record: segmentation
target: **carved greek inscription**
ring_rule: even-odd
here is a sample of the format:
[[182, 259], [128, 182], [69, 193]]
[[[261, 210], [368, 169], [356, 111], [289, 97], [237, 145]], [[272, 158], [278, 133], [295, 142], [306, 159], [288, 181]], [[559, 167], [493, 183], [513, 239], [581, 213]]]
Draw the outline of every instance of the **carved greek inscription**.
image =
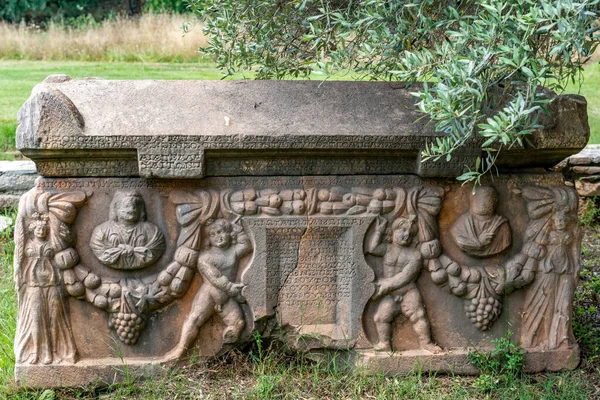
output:
[[94, 161], [38, 161], [36, 164], [39, 172], [45, 175], [68, 176], [129, 176], [138, 174], [137, 162], [133, 161], [113, 160], [96, 160]]
[[87, 180], [81, 179], [61, 179], [55, 180], [46, 179], [37, 181], [35, 187], [39, 189], [82, 189], [86, 188], [93, 189], [133, 189], [154, 188], [158, 186], [154, 184], [155, 183], [137, 179], [133, 180], [96, 179]]
[[207, 161], [207, 175], [214, 176], [241, 175], [281, 174], [290, 174], [294, 175], [303, 174], [312, 174], [337, 173], [345, 171], [349, 173], [381, 174], [390, 173], [413, 173], [416, 169], [416, 159], [396, 157], [371, 159], [362, 157], [358, 157], [351, 159], [339, 159], [312, 157], [289, 157], [291, 158], [270, 160], [260, 159], [252, 159], [248, 160], [215, 158]]
[[131, 148], [150, 148], [167, 152], [180, 150], [244, 148], [254, 149], [283, 148], [336, 148], [371, 149], [375, 148], [388, 149], [413, 149], [422, 147], [425, 143], [425, 137], [392, 135], [387, 136], [337, 135], [308, 136], [298, 135], [288, 135], [281, 137], [271, 135], [259, 136], [225, 136], [221, 135], [189, 136], [146, 136], [142, 135], [120, 136], [48, 136], [43, 144], [43, 148], [50, 149], [58, 148], [63, 149]]
[[[194, 182], [194, 188], [223, 187], [230, 187], [234, 188], [250, 186], [257, 188], [284, 188], [344, 186], [349, 188], [359, 186], [383, 186], [387, 187], [410, 186], [418, 186], [423, 184], [423, 180], [415, 175], [383, 175], [379, 176], [352, 176], [336, 177], [326, 176], [242, 177], [227, 177], [219, 178], [213, 177]], [[170, 189], [174, 188], [181, 189], [183, 183], [164, 180], [141, 179], [137, 178], [130, 179], [90, 178], [66, 178], [44, 178], [36, 181], [36, 187], [40, 189], [80, 189], [84, 188], [95, 189], [134, 189], [151, 188]], [[556, 184], [557, 179], [550, 177], [543, 181], [549, 184]]]
[[323, 335], [334, 341], [328, 344], [345, 348], [355, 342], [362, 331], [361, 315], [373, 291], [373, 271], [364, 260], [363, 245], [365, 232], [375, 217], [371, 215], [359, 216], [285, 216], [274, 218], [244, 217], [243, 223], [258, 248], [267, 250], [255, 253], [251, 264], [242, 277], [245, 295], [256, 319], [273, 314], [283, 326], [291, 326], [300, 333]]
[[305, 227], [294, 227], [292, 228], [276, 228], [268, 229], [266, 235], [266, 240], [267, 244], [266, 249], [267, 254], [266, 271], [266, 289], [267, 307], [271, 309], [277, 306], [280, 289], [296, 266], [300, 247], [300, 240], [305, 231]]
[[169, 153], [165, 154], [139, 154], [139, 161], [140, 169], [155, 171], [162, 170], [176, 170], [183, 171], [193, 169], [203, 169], [203, 157], [199, 154], [178, 154]]
[[279, 299], [279, 309], [282, 322], [297, 325], [320, 325], [337, 324], [339, 320], [346, 318], [343, 311], [351, 300], [352, 292], [352, 285], [356, 272], [356, 268], [353, 256], [352, 240], [349, 227], [354, 224], [361, 225], [363, 220], [347, 220], [339, 218], [320, 218], [316, 225], [309, 223], [306, 232], [300, 239], [297, 253], [284, 255], [287, 257], [297, 257], [297, 267], [291, 272], [281, 288]]

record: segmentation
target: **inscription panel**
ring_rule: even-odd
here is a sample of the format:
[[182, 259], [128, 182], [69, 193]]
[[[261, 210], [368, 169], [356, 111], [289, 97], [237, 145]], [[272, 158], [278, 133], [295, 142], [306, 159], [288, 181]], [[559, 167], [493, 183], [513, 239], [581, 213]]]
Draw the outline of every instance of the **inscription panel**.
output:
[[141, 149], [138, 152], [139, 174], [143, 177], [177, 177], [181, 178], [192, 177], [200, 177], [204, 176], [204, 154], [202, 150], [186, 150], [175, 153], [161, 153], [157, 150]]
[[300, 333], [319, 334], [330, 338], [339, 347], [352, 345], [362, 332], [361, 315], [368, 300], [373, 292], [374, 271], [365, 263], [362, 246], [365, 233], [374, 216], [345, 217], [287, 217], [270, 219], [244, 218], [244, 224], [253, 238], [256, 248], [267, 250], [256, 254], [252, 263], [242, 278], [245, 285], [244, 294], [253, 310], [255, 319], [275, 315], [282, 325], [292, 327]]
[[82, 176], [134, 176], [138, 174], [138, 168], [136, 160], [126, 160], [72, 160], [50, 161], [37, 161], [36, 166], [40, 174], [44, 176], [67, 176], [71, 175]]

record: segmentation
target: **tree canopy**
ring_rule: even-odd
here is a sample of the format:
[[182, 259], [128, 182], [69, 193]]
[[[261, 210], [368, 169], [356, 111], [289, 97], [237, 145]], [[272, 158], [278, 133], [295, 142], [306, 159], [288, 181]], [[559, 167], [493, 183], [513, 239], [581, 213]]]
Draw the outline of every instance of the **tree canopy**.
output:
[[453, 151], [475, 137], [481, 140], [482, 156], [458, 179], [478, 183], [483, 175], [491, 171], [498, 154], [507, 147], [524, 145], [528, 135], [536, 129], [539, 112], [549, 100], [542, 85], [560, 93], [569, 82], [580, 79], [583, 63], [596, 47], [598, 39], [595, 35], [596, 13], [600, 0], [446, 0], [414, 0], [400, 1], [378, 0], [189, 0], [190, 7], [203, 21], [204, 33], [209, 36], [209, 45], [201, 51], [214, 57], [219, 67], [229, 74], [252, 70], [259, 79], [282, 79], [290, 77], [308, 77], [316, 68], [328, 74], [341, 70], [354, 71], [361, 79], [392, 80], [424, 83], [414, 88], [418, 108], [435, 123], [436, 130], [445, 134], [443, 138], [428, 144], [422, 159], [451, 159]]

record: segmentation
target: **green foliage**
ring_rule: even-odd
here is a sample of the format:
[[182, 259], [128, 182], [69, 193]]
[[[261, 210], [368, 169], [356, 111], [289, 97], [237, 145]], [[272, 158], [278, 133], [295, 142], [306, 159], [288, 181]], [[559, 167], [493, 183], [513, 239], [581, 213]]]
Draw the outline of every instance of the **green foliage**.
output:
[[40, 22], [52, 19], [61, 18], [68, 19], [87, 14], [91, 10], [100, 9], [100, 0], [79, 0], [75, 1], [65, 0], [0, 0], [0, 19], [12, 22], [19, 22], [23, 21], [30, 22]]
[[523, 0], [413, 0], [402, 2], [379, 0], [344, 1], [300, 0], [269, 0], [257, 2], [253, 0], [190, 0], [190, 6], [204, 21], [203, 29], [211, 38], [204, 52], [214, 57], [219, 67], [229, 74], [244, 70], [255, 70], [259, 79], [306, 77], [316, 68], [327, 74], [342, 69], [356, 70], [368, 79], [423, 82], [413, 88], [418, 108], [435, 123], [435, 128], [446, 136], [428, 144], [422, 159], [451, 159], [453, 152], [468, 142], [476, 142], [482, 149], [481, 156], [460, 179], [467, 182], [479, 182], [483, 174], [490, 172], [500, 151], [515, 146], [527, 146], [526, 138], [537, 126], [537, 115], [549, 100], [546, 93], [540, 90], [541, 85], [560, 91], [581, 75], [583, 60], [594, 50], [598, 42], [593, 25], [599, 0], [559, 0], [555, 1]]
[[[583, 267], [580, 273], [580, 283], [575, 293], [573, 317], [573, 331], [580, 347], [584, 361], [581, 366], [593, 369], [600, 367], [600, 274], [598, 271], [598, 263], [600, 259], [598, 252], [598, 243], [600, 240], [600, 234], [595, 233], [592, 240], [586, 240], [583, 248]], [[584, 212], [591, 202], [596, 208], [595, 199], [588, 199], [584, 207]], [[590, 233], [586, 232], [586, 239]], [[598, 213], [593, 213], [596, 217]]]
[[147, 0], [144, 6], [144, 11], [148, 12], [161, 13], [169, 12], [176, 13], [186, 13], [188, 5], [187, 0]]
[[590, 227], [594, 224], [598, 222], [600, 218], [600, 198], [594, 195], [594, 197], [587, 199], [584, 201], [579, 213], [579, 220], [580, 224], [586, 226]]
[[[6, 0], [0, 0], [0, 19], [13, 23], [23, 22], [44, 25], [50, 21], [60, 21], [66, 25], [74, 27], [86, 27], [90, 25], [90, 21], [96, 23], [100, 21], [114, 18], [118, 14], [124, 14], [139, 13], [138, 3], [123, 0]], [[186, 11], [186, 0], [148, 0], [144, 6], [144, 11], [181, 13]]]
[[480, 370], [482, 374], [474, 381], [473, 386], [481, 392], [488, 392], [502, 385], [511, 384], [521, 376], [525, 360], [524, 355], [524, 351], [511, 341], [513, 333], [508, 331], [504, 337], [492, 340], [496, 347], [489, 353], [478, 350], [468, 353], [468, 359], [474, 366]]

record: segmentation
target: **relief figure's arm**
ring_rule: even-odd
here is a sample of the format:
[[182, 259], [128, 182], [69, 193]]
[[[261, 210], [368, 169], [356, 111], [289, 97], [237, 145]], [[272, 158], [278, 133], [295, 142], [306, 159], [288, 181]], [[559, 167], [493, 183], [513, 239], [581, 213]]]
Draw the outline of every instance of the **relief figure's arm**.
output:
[[205, 279], [215, 287], [220, 290], [226, 293], [231, 297], [235, 297], [236, 293], [231, 292], [234, 291], [236, 286], [234, 283], [230, 282], [228, 278], [222, 274], [220, 270], [205, 260], [198, 260], [198, 269], [204, 279]]
[[22, 268], [25, 261], [25, 244], [26, 238], [24, 218], [23, 216], [19, 214], [16, 222], [14, 238], [15, 238], [15, 246], [14, 269], [14, 281], [16, 289], [19, 290], [24, 283], [23, 274]]
[[381, 243], [383, 234], [379, 232], [375, 232], [367, 243], [366, 252], [373, 255], [378, 256], [384, 256], [388, 247], [385, 243]]
[[157, 226], [147, 223], [144, 227], [145, 232], [151, 239], [143, 246], [135, 247], [133, 250], [133, 254], [135, 255], [135, 259], [134, 263], [136, 267], [141, 267], [149, 265], [155, 262], [164, 252], [166, 246], [164, 236]]
[[510, 269], [507, 272], [507, 276], [506, 283], [500, 288], [506, 293], [510, 293], [515, 290], [520, 289], [532, 283], [535, 278], [535, 271], [526, 267], [521, 270], [517, 271]]
[[423, 259], [419, 257], [410, 261], [402, 270], [402, 271], [391, 277], [380, 279], [378, 283], [380, 287], [379, 291], [379, 295], [384, 295], [401, 288], [417, 279], [423, 266]]
[[377, 220], [376, 219], [375, 231], [366, 244], [366, 253], [371, 254], [377, 256], [384, 256], [387, 250], [387, 243], [382, 243], [385, 230], [387, 225], [387, 221], [379, 216]]
[[535, 257], [531, 257], [521, 253], [510, 259], [508, 261], [505, 266], [506, 274], [506, 281], [499, 287], [495, 290], [500, 293], [508, 293], [526, 286], [533, 282], [540, 262], [544, 262], [544, 257], [540, 257], [540, 254], [546, 253], [545, 247], [538, 246], [537, 254], [534, 253]]
[[248, 254], [252, 251], [252, 245], [250, 239], [243, 230], [237, 234], [237, 243], [235, 246], [235, 252], [238, 259], [243, 257]]
[[115, 264], [125, 250], [124, 246], [113, 247], [111, 243], [107, 240], [108, 233], [102, 225], [95, 228], [92, 234], [89, 245], [96, 256], [103, 264], [108, 265]]

